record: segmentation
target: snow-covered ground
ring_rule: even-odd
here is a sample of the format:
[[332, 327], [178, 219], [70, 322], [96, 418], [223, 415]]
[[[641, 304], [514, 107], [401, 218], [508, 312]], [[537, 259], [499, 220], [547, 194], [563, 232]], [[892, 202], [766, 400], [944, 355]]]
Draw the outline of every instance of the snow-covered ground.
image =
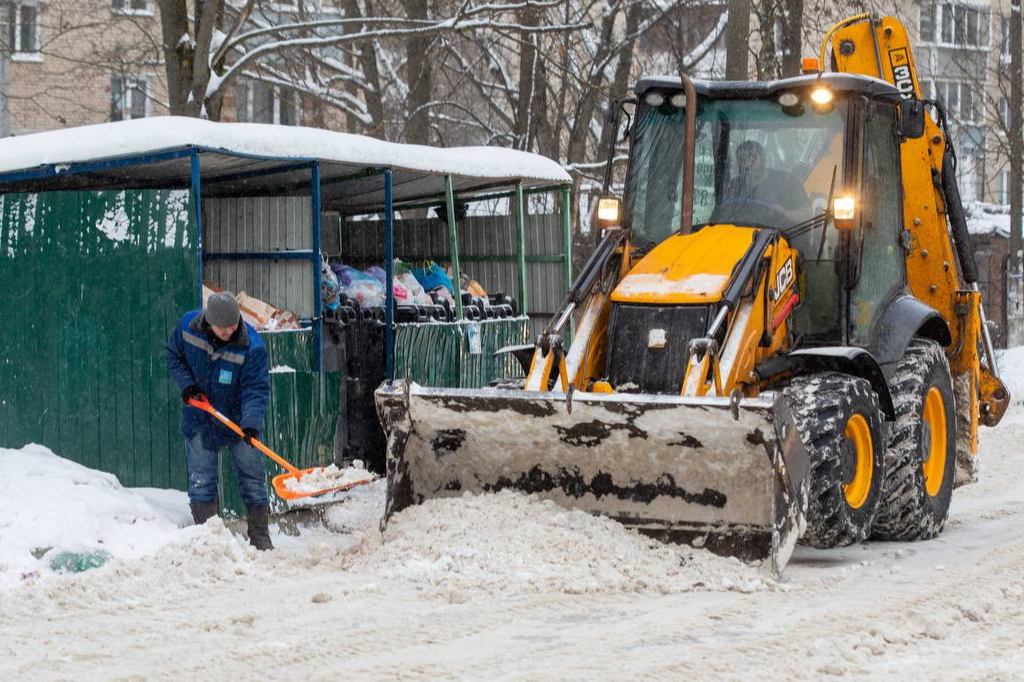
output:
[[[650, 543], [611, 522], [509, 494], [431, 502], [395, 517], [382, 538], [377, 526], [383, 503], [383, 481], [354, 489], [325, 509], [323, 526], [303, 527], [301, 535], [275, 534], [278, 552], [257, 554], [219, 522], [179, 529], [189, 516], [182, 494], [125, 490], [111, 477], [69, 463], [36, 446], [0, 454], [0, 680], [589, 680], [1023, 680], [1024, 672], [1024, 479], [1020, 458], [1024, 410], [1018, 400], [1001, 426], [981, 432], [982, 480], [956, 492], [948, 528], [937, 540], [920, 543], [871, 543], [831, 552], [799, 548], [780, 583], [764, 577], [754, 568], [699, 551]], [[53, 574], [46, 561], [56, 551], [101, 549], [113, 556], [103, 567], [77, 574]], [[1024, 349], [1003, 356], [1003, 368], [1024, 366]]]

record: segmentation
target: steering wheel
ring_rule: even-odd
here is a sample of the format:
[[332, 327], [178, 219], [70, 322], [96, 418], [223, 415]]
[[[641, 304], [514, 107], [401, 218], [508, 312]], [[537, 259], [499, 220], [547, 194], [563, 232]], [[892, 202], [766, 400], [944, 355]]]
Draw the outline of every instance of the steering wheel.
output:
[[771, 204], [765, 201], [749, 197], [735, 197], [724, 200], [715, 207], [714, 212], [716, 222], [721, 219], [723, 213], [727, 216], [738, 216], [746, 210], [764, 215], [767, 211], [769, 220], [756, 222], [770, 222], [777, 223], [781, 228], [786, 222], [786, 215], [778, 205]]

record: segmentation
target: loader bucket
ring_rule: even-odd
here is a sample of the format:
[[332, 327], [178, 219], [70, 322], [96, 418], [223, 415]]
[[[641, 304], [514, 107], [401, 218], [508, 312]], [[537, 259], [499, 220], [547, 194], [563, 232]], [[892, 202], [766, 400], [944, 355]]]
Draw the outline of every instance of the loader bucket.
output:
[[386, 520], [394, 513], [428, 499], [513, 489], [547, 498], [563, 506], [608, 516], [642, 533], [669, 542], [683, 542], [748, 561], [762, 561], [776, 576], [783, 570], [805, 525], [808, 461], [785, 400], [774, 395], [753, 399], [701, 398], [654, 395], [543, 392], [478, 389], [427, 388], [398, 381], [377, 389], [377, 409], [388, 439]]

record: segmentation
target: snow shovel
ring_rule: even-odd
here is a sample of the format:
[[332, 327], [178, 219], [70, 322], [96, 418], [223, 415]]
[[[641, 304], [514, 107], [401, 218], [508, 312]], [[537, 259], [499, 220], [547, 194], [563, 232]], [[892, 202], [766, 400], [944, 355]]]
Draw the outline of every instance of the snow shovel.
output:
[[[317, 467], [300, 470], [286, 460], [254, 437], [251, 445], [287, 471], [272, 478], [272, 485], [277, 495], [285, 500], [289, 500], [322, 495], [333, 492], [347, 490], [357, 486], [372, 482], [372, 478], [311, 490], [304, 488], [293, 489], [288, 487], [287, 482], [293, 479], [297, 482], [301, 481], [302, 477], [324, 469], [324, 467]], [[242, 429], [235, 423], [212, 406], [206, 398], [200, 399], [191, 398], [187, 401], [190, 406], [207, 412], [240, 436], [244, 437]]]

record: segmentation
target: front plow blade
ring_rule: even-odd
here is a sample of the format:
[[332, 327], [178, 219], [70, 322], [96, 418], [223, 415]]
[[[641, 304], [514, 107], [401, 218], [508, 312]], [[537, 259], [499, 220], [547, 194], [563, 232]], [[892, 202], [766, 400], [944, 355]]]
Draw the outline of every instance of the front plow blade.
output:
[[380, 387], [376, 394], [378, 412], [388, 438], [388, 486], [385, 518], [425, 499], [512, 489], [537, 495], [568, 507], [608, 516], [643, 533], [666, 541], [683, 542], [749, 561], [764, 561], [777, 576], [786, 564], [803, 529], [806, 504], [807, 458], [785, 401], [780, 396], [739, 400], [651, 395], [506, 391], [498, 389], [434, 389], [398, 382]]

